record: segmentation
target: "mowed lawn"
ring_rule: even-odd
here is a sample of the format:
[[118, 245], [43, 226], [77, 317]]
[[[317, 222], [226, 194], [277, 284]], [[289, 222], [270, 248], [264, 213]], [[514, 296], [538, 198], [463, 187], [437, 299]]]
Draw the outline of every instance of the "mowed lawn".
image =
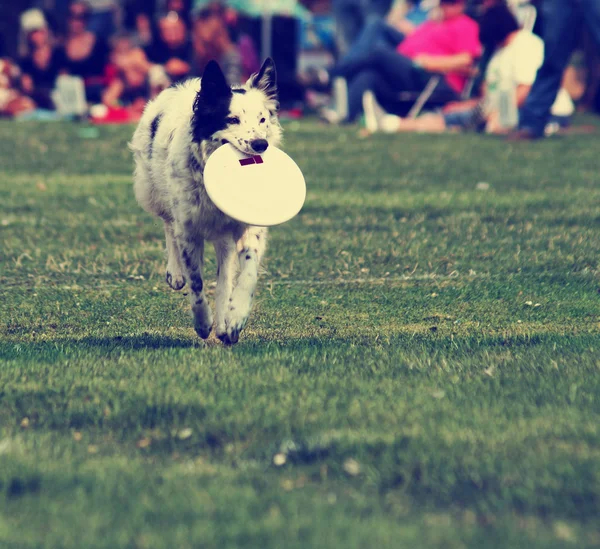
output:
[[[164, 284], [163, 228], [136, 205], [131, 186], [130, 127], [102, 127], [97, 136], [85, 126], [2, 122], [0, 128], [0, 541], [1, 549], [388, 548], [579, 548], [600, 546], [600, 134], [516, 145], [476, 136], [383, 136], [362, 141], [353, 129], [329, 129], [312, 122], [286, 123], [286, 149], [302, 167], [308, 184], [307, 203], [298, 218], [273, 229], [253, 315], [237, 346], [226, 348], [212, 336], [205, 344], [193, 331], [186, 298]], [[215, 260], [210, 248], [206, 268], [210, 297], [214, 294]]]

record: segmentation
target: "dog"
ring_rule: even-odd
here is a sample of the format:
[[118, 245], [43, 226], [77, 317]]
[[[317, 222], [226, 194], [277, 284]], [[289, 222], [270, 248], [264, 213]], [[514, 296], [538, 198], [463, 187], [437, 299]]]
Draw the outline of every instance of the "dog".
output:
[[283, 133], [278, 118], [277, 74], [274, 63], [270, 57], [244, 85], [230, 87], [217, 62], [209, 61], [200, 80], [195, 78], [165, 90], [147, 104], [130, 144], [135, 161], [134, 188], [136, 198], [141, 207], [164, 221], [167, 256], [166, 281], [173, 290], [181, 290], [187, 283], [195, 331], [204, 340], [210, 335], [213, 325], [213, 315], [206, 298], [203, 274], [204, 241], [210, 241], [214, 246], [217, 262], [217, 280], [214, 323], [217, 337], [225, 344], [235, 344], [248, 321], [258, 277], [259, 267], [267, 246], [267, 228], [245, 225], [227, 216], [212, 203], [206, 192], [203, 181], [203, 170], [208, 159], [215, 150], [227, 142], [247, 155], [261, 154], [270, 146], [279, 146]]

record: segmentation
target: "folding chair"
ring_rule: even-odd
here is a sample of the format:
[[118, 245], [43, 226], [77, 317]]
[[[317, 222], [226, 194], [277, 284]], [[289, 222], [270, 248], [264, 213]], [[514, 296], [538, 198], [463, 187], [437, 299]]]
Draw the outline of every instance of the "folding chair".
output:
[[[430, 99], [441, 81], [441, 76], [437, 75], [430, 78], [427, 84], [423, 90], [419, 95], [410, 110], [407, 116], [410, 119], [416, 119], [429, 99]], [[405, 95], [408, 97], [411, 92], [401, 92], [400, 98]]]
[[[427, 103], [432, 97], [442, 80], [443, 76], [436, 74], [429, 79], [424, 89], [418, 95], [413, 105], [407, 115], [407, 118], [413, 119], [417, 118]], [[459, 99], [464, 100], [469, 99], [471, 95], [476, 76], [471, 76], [466, 83], [464, 87]], [[399, 101], [407, 102], [413, 100], [416, 94], [413, 92], [401, 92], [398, 97]], [[456, 98], [448, 96], [447, 101], [443, 101], [444, 98], [439, 97], [439, 103], [445, 103], [451, 101]]]

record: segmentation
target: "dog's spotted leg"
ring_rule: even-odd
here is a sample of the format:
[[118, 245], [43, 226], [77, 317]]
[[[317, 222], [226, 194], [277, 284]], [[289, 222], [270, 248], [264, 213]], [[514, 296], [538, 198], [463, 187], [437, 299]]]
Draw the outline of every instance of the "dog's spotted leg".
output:
[[215, 319], [216, 334], [219, 339], [225, 343], [229, 343], [225, 318], [230, 302], [237, 267], [235, 263], [237, 256], [237, 251], [236, 244], [231, 234], [227, 234], [222, 238], [214, 242], [217, 264], [217, 283], [215, 299], [216, 310]]
[[250, 227], [244, 233], [237, 243], [240, 272], [225, 315], [225, 320], [227, 336], [230, 343], [237, 343], [239, 335], [246, 325], [250, 312], [257, 283], [260, 262], [266, 248], [267, 229], [259, 227]]
[[209, 335], [212, 328], [213, 320], [211, 310], [205, 295], [202, 271], [203, 263], [204, 241], [188, 231], [184, 231], [180, 234], [177, 234], [177, 243], [181, 253], [182, 263], [187, 278], [189, 282], [189, 297], [194, 320], [194, 327], [197, 333], [201, 338], [206, 339]]
[[165, 221], [166, 250], [167, 252], [167, 258], [166, 281], [171, 288], [177, 291], [181, 290], [185, 286], [186, 281], [181, 264], [181, 257], [171, 224]]

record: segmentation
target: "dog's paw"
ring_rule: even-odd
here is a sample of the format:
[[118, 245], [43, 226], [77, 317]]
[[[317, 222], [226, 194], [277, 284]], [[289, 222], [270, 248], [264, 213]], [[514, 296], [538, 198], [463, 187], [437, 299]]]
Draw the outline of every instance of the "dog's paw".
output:
[[213, 323], [212, 313], [209, 306], [198, 308], [199, 309], [194, 308], [193, 312], [194, 320], [194, 328], [197, 334], [203, 339], [207, 339], [209, 336], [212, 329]]
[[217, 333], [217, 337], [221, 340], [223, 344], [227, 345], [231, 345], [236, 344], [239, 340], [240, 333], [245, 326], [246, 322], [244, 322], [243, 325], [233, 327], [229, 327], [226, 332], [221, 333]]
[[203, 339], [207, 339], [209, 336], [211, 332], [212, 328], [212, 324], [199, 323], [195, 323], [194, 326], [195, 332], [196, 330], [197, 335]]
[[220, 329], [217, 333], [220, 340], [227, 344], [234, 344], [238, 342], [240, 334], [245, 327], [249, 318], [251, 301], [247, 301], [246, 303], [241, 304], [233, 299], [229, 306], [225, 316], [225, 331], [222, 333]]
[[216, 337], [224, 343], [228, 343], [227, 328], [223, 319], [219, 320], [219, 318], [217, 315], [217, 320], [215, 324], [215, 331]]
[[178, 291], [184, 288], [186, 282], [186, 278], [180, 273], [176, 272], [172, 273], [168, 270], [167, 270], [165, 279], [168, 285], [174, 290]]
[[194, 328], [198, 336], [203, 339], [207, 339], [211, 333], [212, 327], [212, 318], [210, 323], [206, 320], [198, 321], [198, 319], [194, 319]]
[[225, 345], [231, 345], [236, 344], [239, 338], [239, 332], [236, 334], [232, 334], [233, 338], [233, 340], [227, 332], [223, 332], [221, 333], [217, 333], [217, 336], [220, 341]]

